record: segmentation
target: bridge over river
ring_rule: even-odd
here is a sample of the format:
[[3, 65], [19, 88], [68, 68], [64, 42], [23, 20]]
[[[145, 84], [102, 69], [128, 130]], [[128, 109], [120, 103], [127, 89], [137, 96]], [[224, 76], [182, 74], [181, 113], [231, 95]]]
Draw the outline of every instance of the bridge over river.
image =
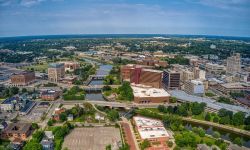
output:
[[[115, 108], [129, 108], [127, 109], [134, 108], [156, 108], [160, 105], [158, 104], [139, 104], [131, 102], [126, 102], [128, 103], [122, 102], [124, 103], [118, 102], [101, 101], [92, 101], [86, 100], [80, 101], [82, 100], [68, 101], [64, 101], [66, 100], [62, 101], [62, 104], [67, 105], [84, 104], [82, 103], [87, 102], [95, 105], [104, 106]], [[172, 105], [170, 106], [175, 106], [178, 104], [161, 104], [163, 105], [168, 106]]]

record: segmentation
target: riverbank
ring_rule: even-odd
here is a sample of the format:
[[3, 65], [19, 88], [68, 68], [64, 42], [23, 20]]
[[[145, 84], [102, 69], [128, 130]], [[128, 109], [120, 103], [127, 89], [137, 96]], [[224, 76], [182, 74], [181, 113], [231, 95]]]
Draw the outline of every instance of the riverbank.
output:
[[203, 125], [210, 126], [220, 129], [223, 129], [224, 130], [233, 132], [237, 134], [244, 135], [250, 138], [250, 132], [245, 130], [240, 129], [229, 126], [224, 125], [212, 122], [200, 120], [187, 117], [182, 117], [182, 120], [188, 122], [199, 124]]

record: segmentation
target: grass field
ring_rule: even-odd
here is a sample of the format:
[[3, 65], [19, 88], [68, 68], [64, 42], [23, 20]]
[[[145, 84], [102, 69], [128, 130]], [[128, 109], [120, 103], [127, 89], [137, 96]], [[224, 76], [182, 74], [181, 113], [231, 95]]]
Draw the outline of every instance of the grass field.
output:
[[38, 64], [24, 67], [22, 69], [28, 70], [32, 70], [33, 67], [34, 71], [43, 72], [45, 73], [46, 71], [47, 73], [48, 65], [49, 64], [45, 63], [43, 64]]

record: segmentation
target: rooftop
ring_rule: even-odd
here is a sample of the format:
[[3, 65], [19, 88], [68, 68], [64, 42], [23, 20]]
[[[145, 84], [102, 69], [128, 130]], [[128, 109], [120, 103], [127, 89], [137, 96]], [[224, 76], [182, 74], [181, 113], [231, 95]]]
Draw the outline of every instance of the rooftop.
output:
[[250, 88], [250, 85], [245, 83], [237, 82], [233, 82], [235, 83], [228, 83], [222, 84], [220, 85], [226, 88], [246, 88], [246, 87]]
[[11, 125], [10, 123], [4, 131], [10, 133], [24, 133], [28, 131], [29, 129], [30, 131], [31, 125], [30, 123], [11, 123]]
[[19, 101], [19, 97], [12, 97], [7, 99], [6, 99], [1, 103], [4, 104], [12, 104], [10, 103], [15, 102]]
[[169, 137], [169, 135], [165, 128], [164, 127], [163, 123], [159, 120], [136, 116], [136, 117], [133, 118], [138, 129], [138, 131], [142, 139], [158, 138], [163, 137]]
[[202, 97], [191, 95], [188, 94], [183, 91], [179, 90], [173, 90], [169, 92], [171, 93], [171, 95], [183, 101], [192, 102], [199, 102], [199, 103], [203, 102], [207, 104], [207, 107], [212, 108], [216, 110], [218, 110], [222, 108], [224, 108], [231, 111], [236, 112], [241, 111], [247, 113], [249, 116], [250, 114], [250, 110], [247, 108], [240, 106], [233, 105], [227, 104], [216, 102], [217, 101], [209, 98], [203, 97]]
[[196, 85], [203, 85], [203, 82], [199, 80], [191, 80], [191, 84], [192, 83]]
[[133, 86], [131, 86], [133, 90], [133, 93], [135, 97], [163, 97], [170, 96], [170, 94], [163, 89], [151, 88], [145, 88]]
[[151, 72], [162, 73], [163, 71], [151, 69], [143, 69], [143, 71], [147, 71]]
[[62, 63], [50, 63], [49, 66], [49, 68], [59, 68], [64, 67], [64, 64]]

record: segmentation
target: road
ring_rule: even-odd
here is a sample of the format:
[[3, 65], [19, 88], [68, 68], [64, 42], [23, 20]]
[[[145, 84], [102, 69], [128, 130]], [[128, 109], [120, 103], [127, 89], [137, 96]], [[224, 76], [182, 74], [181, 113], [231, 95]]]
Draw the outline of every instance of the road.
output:
[[[86, 102], [96, 105], [102, 106], [115, 107], [128, 108], [128, 109], [136, 107], [141, 108], [156, 108], [160, 105], [158, 104], [139, 104], [131, 102], [124, 103], [118, 102], [101, 101], [95, 101], [91, 100], [93, 101], [84, 100], [82, 101], [80, 100], [76, 101], [78, 100], [75, 100], [71, 101], [62, 101], [62, 104], [67, 105], [81, 104], [85, 102]], [[161, 105], [168, 106], [175, 106], [178, 104], [163, 104]]]
[[42, 129], [46, 129], [45, 128], [47, 125], [47, 123], [51, 117], [54, 112], [55, 108], [58, 108], [61, 103], [61, 101], [59, 100], [55, 101], [53, 102], [55, 103], [51, 103], [51, 105], [44, 120], [41, 122], [39, 124]]

